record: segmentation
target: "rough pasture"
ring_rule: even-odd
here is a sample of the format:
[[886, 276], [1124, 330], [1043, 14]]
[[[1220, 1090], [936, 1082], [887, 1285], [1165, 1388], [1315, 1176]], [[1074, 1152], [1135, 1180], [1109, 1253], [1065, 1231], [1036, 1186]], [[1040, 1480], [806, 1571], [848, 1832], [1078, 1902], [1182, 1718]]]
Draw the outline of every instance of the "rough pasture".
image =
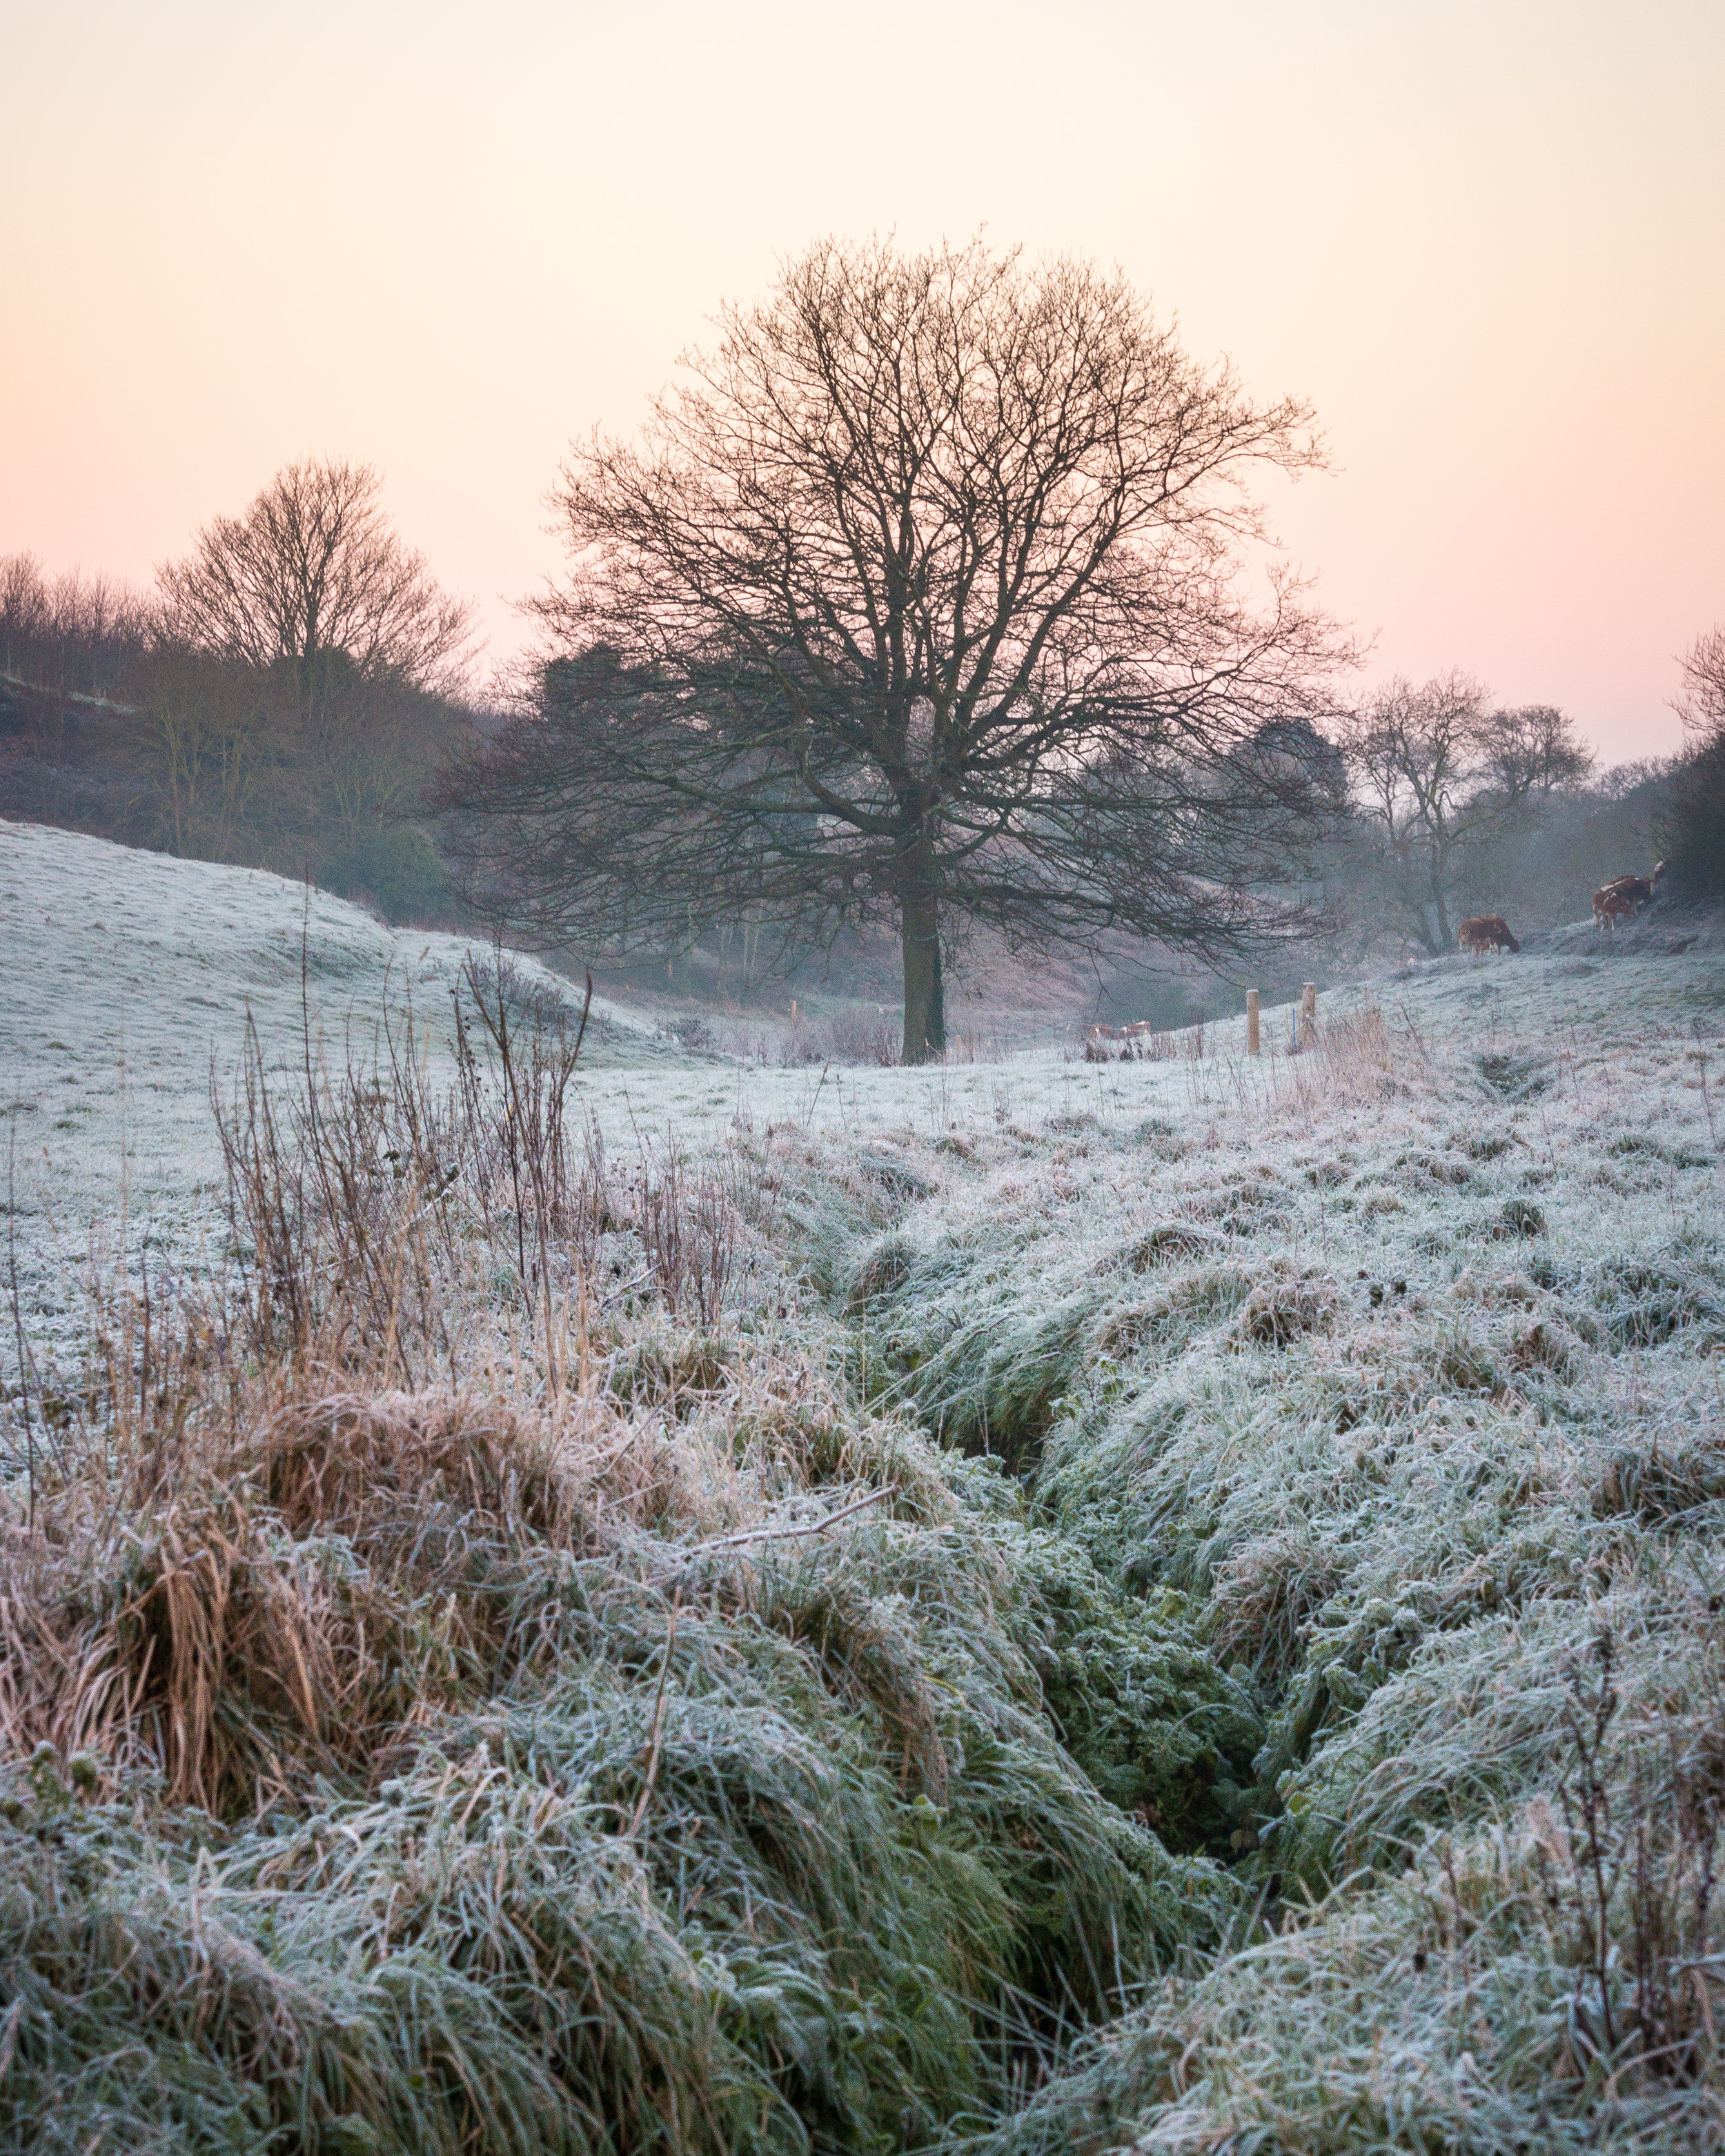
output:
[[[1607, 944], [1589, 925], [1529, 937], [1512, 967], [1447, 959], [1322, 997], [1309, 1047], [1248, 1058], [1240, 1024], [1178, 1040], [1168, 1057], [1092, 1065], [1053, 1051], [931, 1070], [792, 1074], [685, 1055], [614, 1016], [544, 1197], [517, 1194], [495, 1091], [432, 1113], [451, 1068], [435, 1035], [402, 1065], [368, 1060], [402, 953], [352, 911], [254, 879], [222, 925], [172, 939], [162, 902], [207, 909], [221, 872], [0, 832], [64, 881], [64, 903], [0, 896], [47, 993], [7, 1011], [17, 1108], [13, 1227], [34, 1419], [8, 1365], [0, 1810], [0, 2117], [20, 2148], [627, 2149], [1688, 2148], [1720, 2131], [1712, 1873], [1725, 1799], [1717, 1739], [1725, 1691], [1725, 1175], [1718, 1094], [1725, 961], [1719, 923], [1648, 907]], [[332, 1119], [247, 1152], [237, 1212], [223, 1210], [218, 1147], [173, 1188], [184, 1102], [244, 1053], [253, 1004], [258, 1072], [290, 1101], [295, 1020], [321, 1030]], [[305, 1143], [337, 1144], [368, 1174], [292, 1181]], [[78, 968], [128, 992], [119, 1014], [53, 988]], [[297, 1235], [269, 1265], [270, 1192], [298, 1192]]]

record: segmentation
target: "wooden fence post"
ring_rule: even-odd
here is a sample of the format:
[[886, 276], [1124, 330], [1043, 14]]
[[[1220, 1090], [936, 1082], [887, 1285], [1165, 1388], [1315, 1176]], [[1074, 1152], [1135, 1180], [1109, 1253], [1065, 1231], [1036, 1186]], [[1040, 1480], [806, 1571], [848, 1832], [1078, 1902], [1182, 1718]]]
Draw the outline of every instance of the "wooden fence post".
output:
[[1303, 984], [1300, 1014], [1300, 1042], [1302, 1049], [1311, 1045], [1316, 1039], [1317, 984], [1309, 981]]
[[1260, 992], [1255, 988], [1248, 990], [1246, 999], [1246, 1032], [1248, 1053], [1256, 1056], [1260, 1052]]

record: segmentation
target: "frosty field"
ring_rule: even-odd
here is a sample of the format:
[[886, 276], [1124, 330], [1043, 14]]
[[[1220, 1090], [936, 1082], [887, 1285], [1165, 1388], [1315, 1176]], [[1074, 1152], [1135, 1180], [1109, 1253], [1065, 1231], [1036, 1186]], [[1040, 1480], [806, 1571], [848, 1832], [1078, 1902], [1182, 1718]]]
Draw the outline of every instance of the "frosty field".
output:
[[[270, 1072], [300, 1073], [310, 1029], [314, 1055], [331, 1064], [374, 1057], [387, 1034], [411, 1035], [435, 1086], [450, 1076], [451, 993], [475, 945], [446, 935], [391, 930], [342, 900], [270, 875], [144, 853], [44, 826], [0, 824], [0, 925], [8, 992], [0, 1012], [0, 1102], [17, 1143], [13, 1173], [23, 1243], [67, 1259], [85, 1250], [93, 1223], [116, 1232], [122, 1204], [136, 1233], [188, 1249], [203, 1235], [219, 1176], [209, 1088], [230, 1084], [251, 1026]], [[734, 1129], [793, 1128], [830, 1143], [894, 1130], [920, 1137], [1085, 1116], [1117, 1132], [1155, 1113], [1224, 1122], [1304, 1096], [1288, 1060], [1291, 1008], [1266, 1008], [1261, 1062], [1245, 1057], [1243, 1020], [1180, 1040], [1199, 1059], [1092, 1065], [1078, 1059], [1081, 1020], [1067, 1045], [919, 1072], [844, 1066], [788, 1070], [690, 1053], [646, 1018], [598, 998], [570, 1097], [616, 1147], [648, 1134], [694, 1147], [723, 1142]], [[1519, 962], [1445, 961], [1324, 998], [1326, 1018], [1378, 1008], [1392, 1034], [1435, 1049], [1532, 1046], [1564, 1068], [1659, 1034], [1718, 1026], [1725, 1012], [1725, 948], [1715, 927], [1676, 957], [1626, 935], [1633, 955], [1603, 954], [1589, 930], [1549, 932]], [[524, 980], [578, 1014], [578, 991], [529, 957], [516, 960]]]
[[[1584, 927], [1322, 994], [1316, 1041], [1289, 1055], [1286, 1011], [1266, 1012], [1260, 1060], [1225, 1025], [1155, 1061], [1088, 1064], [1056, 1048], [923, 1070], [763, 1069], [687, 1052], [612, 1005], [569, 1081], [568, 1146], [525, 1179], [495, 1089], [433, 1127], [426, 1104], [450, 1084], [454, 939], [402, 936], [290, 883], [0, 825], [14, 1240], [39, 1409], [27, 1488], [13, 1349], [0, 1588], [0, 2125], [22, 2148], [769, 2151], [1667, 2150], [1725, 2143], [1725, 1920], [1712, 1885], [1725, 1834], [1725, 942], [1718, 921], [1656, 910], [1609, 947]], [[303, 1082], [307, 1018], [330, 1074], [328, 1128], [240, 1148], [251, 1178], [225, 1215], [208, 1096], [238, 1068], [249, 1019], [284, 1101]], [[424, 1081], [343, 1075], [411, 1007]], [[114, 1283], [122, 1198], [129, 1250], [151, 1237], [158, 1304]], [[542, 1024], [562, 988], [524, 966]]]

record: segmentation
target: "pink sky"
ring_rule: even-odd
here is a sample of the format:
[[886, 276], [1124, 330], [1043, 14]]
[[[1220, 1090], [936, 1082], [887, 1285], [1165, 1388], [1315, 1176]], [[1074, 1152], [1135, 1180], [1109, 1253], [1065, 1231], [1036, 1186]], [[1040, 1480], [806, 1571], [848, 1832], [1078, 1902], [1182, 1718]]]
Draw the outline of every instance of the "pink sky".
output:
[[907, 244], [973, 232], [1118, 263], [1202, 356], [1231, 355], [1251, 388], [1313, 400], [1339, 470], [1276, 501], [1278, 528], [1334, 612], [1374, 641], [1368, 675], [1466, 667], [1508, 701], [1561, 703], [1612, 760], [1674, 747], [1674, 654], [1725, 609], [1725, 6], [1534, 0], [1072, 4], [583, 5], [388, 0], [62, 0], [7, 10], [0, 374], [0, 546], [142, 579], [214, 511], [238, 509], [284, 459], [313, 450], [376, 461], [400, 528], [484, 613], [495, 656], [522, 635], [511, 605], [558, 562], [543, 501], [567, 442], [596, 423], [627, 429], [723, 295], [752, 295], [812, 237], [896, 228]]

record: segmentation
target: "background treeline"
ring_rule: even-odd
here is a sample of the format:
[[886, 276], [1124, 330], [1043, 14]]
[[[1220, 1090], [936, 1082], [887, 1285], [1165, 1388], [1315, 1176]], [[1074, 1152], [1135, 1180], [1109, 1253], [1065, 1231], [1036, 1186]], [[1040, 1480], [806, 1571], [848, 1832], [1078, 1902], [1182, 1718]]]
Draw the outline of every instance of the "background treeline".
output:
[[[0, 558], [0, 814], [46, 821], [177, 855], [268, 867], [368, 902], [393, 921], [439, 925], [468, 920], [456, 867], [476, 819], [449, 782], [506, 723], [473, 695], [471, 618], [388, 526], [371, 468], [313, 459], [284, 469], [239, 517], [217, 516], [146, 593], [75, 572], [51, 578], [29, 553]], [[1519, 933], [1587, 917], [1598, 885], [1666, 859], [1678, 900], [1725, 897], [1725, 630], [1701, 635], [1682, 660], [1676, 706], [1686, 726], [1683, 752], [1600, 770], [1558, 711], [1497, 706], [1482, 685], [1455, 673], [1420, 685], [1396, 680], [1301, 740], [1325, 764], [1313, 792], [1329, 820], [1281, 895], [1311, 909], [1312, 937], [1224, 968], [1122, 931], [1081, 949], [1021, 954], [1009, 936], [952, 911], [941, 930], [947, 975], [966, 1000], [1000, 1010], [1053, 1007], [1179, 1025], [1237, 1011], [1247, 980], [1273, 993], [1301, 979], [1454, 949], [1456, 927], [1470, 912], [1502, 912]], [[734, 920], [696, 919], [646, 948], [572, 939], [565, 955], [617, 983], [684, 1000], [732, 1005], [849, 997], [891, 1006], [901, 991], [895, 937], [848, 926], [813, 951], [746, 906]], [[531, 725], [555, 654], [516, 704], [516, 723]]]
[[179, 855], [266, 867], [367, 901], [394, 921], [453, 918], [459, 907], [423, 804], [429, 784], [459, 731], [472, 723], [463, 668], [470, 647], [467, 609], [447, 598], [382, 520], [376, 475], [365, 467], [313, 463], [287, 468], [240, 517], [215, 519], [183, 562], [165, 566], [149, 594], [74, 572], [50, 578], [28, 553], [0, 559], [0, 814], [58, 824]]
[[[1255, 984], [1281, 998], [1302, 978], [1342, 978], [1358, 969], [1454, 952], [1460, 922], [1471, 914], [1502, 914], [1518, 934], [1590, 919], [1594, 891], [1611, 878], [1666, 865], [1665, 902], [1714, 902], [1725, 896], [1725, 632], [1700, 638], [1683, 660], [1677, 708], [1686, 730], [1681, 753], [1600, 767], [1562, 713], [1547, 706], [1501, 708], [1480, 683], [1455, 672], [1418, 685], [1398, 679], [1336, 718], [1340, 808], [1306, 893], [1322, 923], [1319, 933], [1255, 971]], [[1126, 951], [1102, 983], [1105, 1001], [1169, 1027], [1235, 1014], [1245, 979], [1199, 968], [1146, 977], [1143, 952]]]

